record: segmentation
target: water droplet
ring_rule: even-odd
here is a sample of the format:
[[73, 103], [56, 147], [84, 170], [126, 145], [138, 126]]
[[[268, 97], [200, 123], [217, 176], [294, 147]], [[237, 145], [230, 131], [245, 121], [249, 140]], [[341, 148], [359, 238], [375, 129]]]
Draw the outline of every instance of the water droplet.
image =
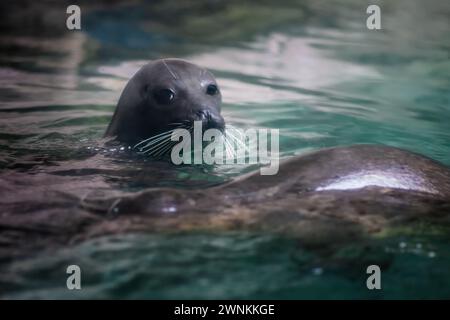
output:
[[407, 247], [407, 243], [405, 242], [400, 242], [399, 245], [400, 248], [403, 249]]
[[428, 254], [428, 257], [431, 258], [435, 258], [436, 257], [436, 253], [432, 251], [431, 250]]

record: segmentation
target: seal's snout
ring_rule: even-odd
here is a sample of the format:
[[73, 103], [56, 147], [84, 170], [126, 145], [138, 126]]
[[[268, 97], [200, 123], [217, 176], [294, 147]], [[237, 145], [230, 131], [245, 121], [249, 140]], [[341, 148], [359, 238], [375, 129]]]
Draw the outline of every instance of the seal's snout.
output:
[[212, 128], [217, 129], [223, 132], [225, 127], [225, 122], [223, 118], [220, 114], [215, 114], [211, 112], [208, 110], [201, 110], [196, 113], [198, 120], [204, 122], [202, 123], [203, 127], [203, 130], [212, 129]]

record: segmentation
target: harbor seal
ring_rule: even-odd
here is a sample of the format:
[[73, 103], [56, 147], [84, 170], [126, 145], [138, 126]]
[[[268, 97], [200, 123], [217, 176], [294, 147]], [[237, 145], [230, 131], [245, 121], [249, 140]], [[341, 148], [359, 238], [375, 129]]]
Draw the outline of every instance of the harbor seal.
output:
[[221, 115], [221, 93], [218, 85], [212, 73], [207, 70], [196, 65], [180, 59], [161, 59], [152, 61], [145, 65], [129, 80], [120, 97], [113, 117], [106, 131], [105, 136], [114, 137], [121, 142], [133, 145], [157, 135], [178, 128], [189, 129], [194, 121], [202, 121], [202, 128], [205, 130], [213, 128], [223, 131], [226, 123]]

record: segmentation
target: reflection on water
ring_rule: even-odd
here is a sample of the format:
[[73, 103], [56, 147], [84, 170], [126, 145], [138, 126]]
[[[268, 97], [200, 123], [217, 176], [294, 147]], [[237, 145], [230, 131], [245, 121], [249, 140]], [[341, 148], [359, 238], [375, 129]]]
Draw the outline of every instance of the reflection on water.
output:
[[[383, 3], [382, 32], [365, 30], [365, 5], [355, 1], [287, 1], [283, 3], [243, 4], [233, 1], [204, 7], [188, 0], [178, 11], [165, 2], [158, 7], [147, 1], [142, 10], [139, 4], [111, 7], [86, 7], [84, 32], [68, 32], [43, 24], [41, 33], [15, 26], [13, 20], [4, 19], [10, 33], [0, 36], [0, 178], [1, 206], [7, 209], [28, 203], [47, 202], [42, 190], [63, 192], [81, 199], [100, 192], [106, 195], [129, 194], [151, 187], [166, 186], [185, 188], [210, 186], [247, 172], [251, 168], [231, 167], [207, 168], [174, 168], [161, 162], [150, 169], [146, 160], [138, 157], [128, 157], [101, 147], [101, 140], [120, 93], [130, 76], [149, 59], [172, 56], [187, 59], [208, 68], [216, 75], [224, 97], [223, 113], [228, 123], [240, 128], [265, 127], [280, 129], [280, 153], [283, 158], [324, 147], [360, 143], [380, 143], [413, 150], [450, 165], [449, 87], [450, 83], [449, 5], [447, 1], [399, 1]], [[206, 235], [187, 234], [178, 237], [167, 235], [127, 235], [90, 241], [62, 251], [52, 258], [44, 253], [30, 259], [2, 265], [6, 275], [0, 281], [8, 297], [72, 297], [59, 288], [53, 271], [76, 258], [86, 265], [89, 285], [81, 297], [220, 298], [398, 297], [448, 296], [448, 288], [427, 277], [417, 282], [416, 296], [399, 280], [401, 274], [433, 269], [438, 280], [450, 279], [447, 256], [443, 254], [448, 247], [448, 239], [419, 238], [439, 254], [434, 260], [425, 255], [403, 254], [388, 249], [400, 240], [394, 237], [373, 244], [375, 254], [385, 258], [390, 269], [388, 276], [397, 287], [386, 288], [386, 295], [372, 295], [353, 286], [351, 263], [322, 260], [296, 248], [295, 240], [242, 234]], [[49, 282], [44, 286], [36, 279], [36, 275]], [[46, 10], [47, 14], [58, 12], [56, 8]], [[310, 270], [325, 270], [319, 276]], [[255, 278], [254, 274], [263, 275], [264, 281]]]

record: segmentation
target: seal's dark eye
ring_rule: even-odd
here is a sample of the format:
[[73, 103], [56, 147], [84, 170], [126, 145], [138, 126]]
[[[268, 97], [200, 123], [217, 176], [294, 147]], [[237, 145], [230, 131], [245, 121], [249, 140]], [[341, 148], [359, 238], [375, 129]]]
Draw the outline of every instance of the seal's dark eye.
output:
[[171, 103], [175, 96], [175, 94], [173, 90], [169, 89], [161, 89], [154, 92], [154, 97], [157, 102], [161, 104], [167, 104]]
[[208, 86], [206, 92], [209, 95], [214, 95], [218, 93], [218, 87], [216, 85], [212, 84], [211, 84], [209, 85]]

